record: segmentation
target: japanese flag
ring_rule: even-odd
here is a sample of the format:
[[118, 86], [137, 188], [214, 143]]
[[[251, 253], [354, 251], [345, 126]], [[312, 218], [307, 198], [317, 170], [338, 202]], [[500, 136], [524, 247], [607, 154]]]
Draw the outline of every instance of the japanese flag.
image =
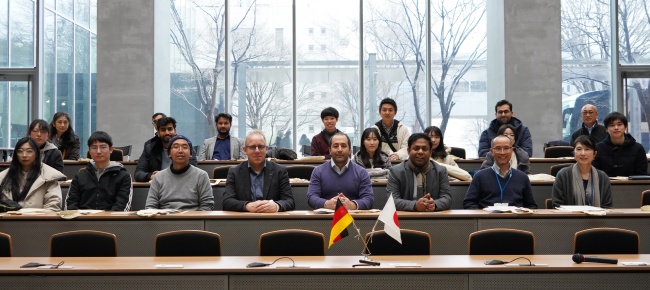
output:
[[391, 237], [401, 244], [402, 243], [401, 238], [399, 223], [395, 205], [394, 200], [392, 195], [390, 195], [383, 209], [379, 215], [378, 220], [384, 222], [384, 231]]

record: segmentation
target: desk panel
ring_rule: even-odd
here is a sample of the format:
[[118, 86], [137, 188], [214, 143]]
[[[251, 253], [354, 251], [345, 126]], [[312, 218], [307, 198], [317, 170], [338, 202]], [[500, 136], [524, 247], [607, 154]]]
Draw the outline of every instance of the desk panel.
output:
[[177, 230], [204, 230], [204, 220], [152, 220], [144, 218], [125, 220], [83, 220], [79, 219], [71, 220], [64, 220], [60, 218], [45, 220], [9, 220], [5, 218], [0, 221], [0, 231], [9, 234], [12, 238], [13, 256], [49, 256], [50, 246], [50, 237], [54, 234], [61, 232], [77, 230], [94, 230], [103, 231], [115, 234], [117, 238], [118, 256], [154, 256], [154, 238], [159, 233]]
[[[518, 256], [379, 256], [372, 257], [383, 264], [376, 267], [351, 267], [360, 257], [355, 255], [335, 257], [294, 257], [296, 264], [305, 268], [245, 268], [246, 264], [255, 261], [271, 263], [276, 257], [164, 257], [66, 258], [66, 265], [73, 265], [74, 269], [22, 269], [18, 267], [34, 258], [0, 258], [0, 274], [5, 284], [28, 289], [40, 288], [55, 289], [87, 289], [89, 284], [94, 289], [129, 289], [135, 286], [139, 289], [308, 289], [459, 289], [645, 289], [650, 281], [650, 269], [646, 267], [630, 267], [589, 263], [575, 265], [567, 254], [554, 256], [534, 255], [527, 256], [536, 264], [546, 263], [547, 267], [519, 267], [487, 266], [482, 263], [487, 259], [512, 260]], [[621, 261], [647, 261], [649, 255], [616, 255]], [[404, 268], [394, 267], [394, 263], [417, 262], [421, 267]], [[181, 264], [184, 268], [172, 269], [155, 268], [155, 264]], [[45, 263], [56, 263], [62, 258], [36, 257], [38, 261]], [[282, 265], [290, 265], [288, 261], [281, 261]]]

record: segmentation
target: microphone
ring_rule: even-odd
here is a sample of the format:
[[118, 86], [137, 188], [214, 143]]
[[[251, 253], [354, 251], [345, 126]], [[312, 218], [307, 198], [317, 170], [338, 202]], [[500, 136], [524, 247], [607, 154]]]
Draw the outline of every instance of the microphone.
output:
[[581, 254], [577, 253], [572, 256], [572, 259], [574, 262], [579, 264], [583, 262], [603, 263], [610, 264], [616, 264], [618, 263], [618, 259], [614, 258], [609, 258], [593, 256], [585, 256]]

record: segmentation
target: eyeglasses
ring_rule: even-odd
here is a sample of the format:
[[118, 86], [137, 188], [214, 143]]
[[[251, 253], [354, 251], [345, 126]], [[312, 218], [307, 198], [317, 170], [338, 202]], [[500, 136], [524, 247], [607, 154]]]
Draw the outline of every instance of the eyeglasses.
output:
[[511, 151], [514, 148], [512, 147], [493, 147], [492, 150], [498, 153], [502, 153]]
[[584, 111], [580, 113], [583, 115], [594, 115], [597, 113], [593, 111]]
[[247, 146], [246, 146], [248, 150], [254, 151], [257, 150], [262, 151], [260, 150], [266, 149], [266, 145], [249, 145]]
[[101, 146], [93, 146], [89, 147], [89, 150], [97, 152], [101, 151], [104, 152], [109, 150], [109, 146], [103, 145]]
[[16, 152], [17, 155], [23, 155], [30, 156], [34, 154], [36, 152], [32, 149], [17, 149]]
[[496, 112], [498, 115], [504, 114], [508, 114], [512, 112], [509, 110], [500, 110]]
[[47, 134], [50, 132], [46, 129], [34, 129], [30, 131], [32, 132], [30, 133], [37, 134]]

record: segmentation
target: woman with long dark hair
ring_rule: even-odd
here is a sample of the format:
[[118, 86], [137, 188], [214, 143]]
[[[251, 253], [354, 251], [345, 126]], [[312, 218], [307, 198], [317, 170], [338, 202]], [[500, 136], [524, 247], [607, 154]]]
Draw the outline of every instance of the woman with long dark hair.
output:
[[582, 135], [577, 138], [573, 144], [576, 163], [574, 165], [561, 169], [557, 174], [552, 191], [553, 205], [555, 207], [563, 205], [587, 205], [605, 208], [610, 208], [613, 206], [612, 201], [611, 185], [608, 175], [604, 172], [595, 168], [592, 164], [597, 154], [597, 149], [595, 141], [588, 136]]
[[360, 150], [355, 154], [354, 159], [355, 162], [367, 170], [371, 178], [386, 178], [388, 171], [387, 169], [392, 165], [389, 156], [381, 150], [382, 144], [379, 131], [375, 128], [370, 127], [364, 130], [361, 137]]
[[463, 181], [468, 181], [472, 180], [471, 175], [466, 171], [460, 168], [454, 160], [455, 156], [450, 153], [451, 149], [444, 144], [444, 137], [441, 131], [438, 127], [434, 126], [430, 126], [425, 129], [424, 133], [428, 135], [432, 142], [432, 152], [430, 158], [439, 164], [445, 167], [450, 178], [454, 178]]
[[61, 197], [61, 189], [57, 180], [65, 177], [62, 173], [41, 162], [41, 154], [37, 144], [31, 137], [23, 137], [16, 143], [11, 162], [10, 167], [0, 173], [0, 195], [3, 200], [12, 200], [19, 203], [23, 208], [43, 208], [57, 211], [60, 210]]
[[37, 120], [32, 121], [27, 132], [27, 136], [32, 138], [37, 144], [40, 151], [40, 161], [61, 172], [63, 171], [64, 165], [61, 153], [54, 144], [47, 141], [49, 139], [50, 127], [48, 123], [44, 120], [40, 119], [35, 119]]
[[80, 152], [80, 141], [78, 137], [74, 132], [73, 128], [70, 125], [71, 119], [67, 113], [63, 112], [57, 112], [53, 117], [52, 121], [50, 124], [50, 138], [48, 141], [57, 147], [65, 160], [78, 160], [80, 157], [79, 150]]
[[438, 127], [434, 126], [428, 126], [424, 131], [431, 139], [433, 144], [431, 158], [439, 163], [447, 164], [453, 166], [458, 166], [450, 152], [451, 149], [444, 144], [444, 137], [441, 131]]

